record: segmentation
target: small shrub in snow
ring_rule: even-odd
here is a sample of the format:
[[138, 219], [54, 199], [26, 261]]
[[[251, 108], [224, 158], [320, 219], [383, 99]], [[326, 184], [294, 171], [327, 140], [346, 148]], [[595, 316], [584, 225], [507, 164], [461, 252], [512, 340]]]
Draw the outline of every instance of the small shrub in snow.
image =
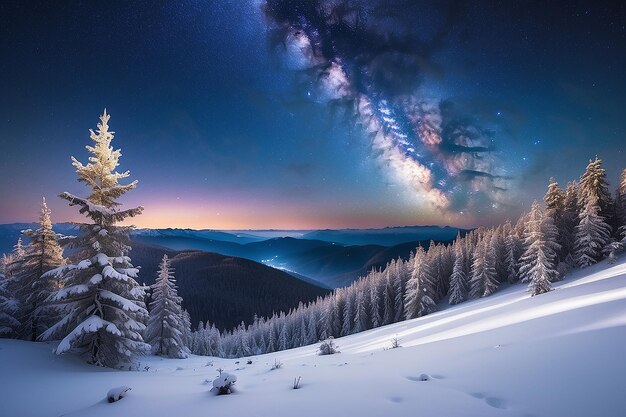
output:
[[275, 359], [274, 363], [271, 368], [271, 370], [276, 370], [281, 368], [283, 364], [279, 360]]
[[298, 378], [294, 378], [293, 389], [295, 390], [300, 388], [300, 386], [301, 376], [296, 377]]
[[247, 360], [246, 364], [249, 365], [253, 364], [252, 363], [252, 360], [250, 359], [248, 360]]
[[393, 349], [401, 347], [400, 343], [400, 339], [396, 336], [391, 340], [391, 347], [389, 348]]
[[337, 345], [335, 345], [333, 341], [333, 337], [329, 337], [326, 341], [322, 342], [322, 343], [319, 348], [319, 354], [322, 355], [328, 355], [337, 353], [341, 353], [338, 349]]
[[233, 389], [233, 386], [237, 380], [236, 376], [228, 373], [222, 372], [213, 382], [213, 389], [217, 395], [227, 395], [231, 393]]
[[122, 386], [114, 388], [113, 388], [107, 392], [107, 399], [109, 403], [112, 403], [118, 401], [123, 398], [126, 394], [127, 392], [131, 390], [132, 389], [126, 386]]

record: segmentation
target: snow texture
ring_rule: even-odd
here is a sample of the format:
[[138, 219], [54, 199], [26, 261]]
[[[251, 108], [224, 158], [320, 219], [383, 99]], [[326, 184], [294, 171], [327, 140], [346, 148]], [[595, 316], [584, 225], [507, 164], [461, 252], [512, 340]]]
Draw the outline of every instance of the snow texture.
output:
[[[506, 286], [492, 296], [469, 301], [453, 306], [440, 305], [440, 310], [429, 315], [337, 339], [342, 354], [317, 356], [318, 344], [254, 357], [251, 365], [239, 360], [193, 356], [184, 360], [145, 356], [133, 372], [96, 368], [73, 356], [56, 356], [50, 353], [51, 344], [0, 339], [0, 383], [2, 387], [2, 415], [37, 417], [64, 415], [68, 417], [140, 416], [164, 417], [183, 414], [187, 417], [222, 416], [287, 417], [317, 417], [321, 414], [332, 416], [394, 417], [435, 416], [475, 417], [508, 416], [565, 417], [626, 416], [626, 363], [622, 360], [626, 337], [626, 258], [621, 257], [611, 266], [605, 261], [574, 272], [553, 284], [554, 290], [532, 298], [523, 284]], [[237, 393], [228, 397], [209, 395], [209, 387], [202, 381], [215, 379], [218, 367], [238, 376]], [[133, 395], [111, 406], [102, 400], [102, 393], [120, 385], [133, 386]], [[392, 338], [402, 339], [402, 349], [387, 349]], [[293, 379], [302, 376], [301, 389], [292, 390]], [[279, 370], [269, 371], [277, 359], [283, 364]]]

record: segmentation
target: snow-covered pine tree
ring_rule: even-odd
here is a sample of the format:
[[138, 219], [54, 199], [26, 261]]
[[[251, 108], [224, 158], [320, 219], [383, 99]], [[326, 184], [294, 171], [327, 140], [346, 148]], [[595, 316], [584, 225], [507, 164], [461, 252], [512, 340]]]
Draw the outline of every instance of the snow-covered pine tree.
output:
[[2, 278], [0, 281], [0, 337], [18, 337], [21, 324], [19, 320], [21, 304], [15, 292], [14, 278], [21, 272], [21, 267], [24, 254], [21, 236], [14, 246], [12, 252], [8, 255], [4, 253], [3, 258]]
[[19, 328], [20, 323], [15, 317], [18, 310], [19, 304], [9, 289], [10, 279], [5, 276], [4, 273], [0, 273], [0, 337], [14, 337], [18, 328]]
[[405, 294], [408, 281], [411, 275], [413, 266], [415, 263], [414, 258], [415, 254], [411, 253], [408, 260], [405, 262], [400, 259], [397, 260], [395, 264], [395, 268], [392, 268], [391, 272], [394, 285], [395, 296], [394, 305], [394, 309], [395, 313], [394, 322], [399, 322], [406, 316], [405, 309]]
[[42, 201], [39, 223], [40, 227], [34, 231], [29, 229], [21, 232], [30, 238], [30, 242], [23, 250], [20, 268], [11, 281], [12, 292], [18, 300], [20, 308], [18, 313], [20, 322], [19, 337], [28, 340], [34, 341], [52, 324], [50, 319], [53, 312], [47, 311], [45, 303], [52, 292], [59, 288], [59, 282], [50, 277], [42, 276], [47, 272], [64, 264], [63, 251], [58, 243], [58, 236], [52, 229], [51, 212], [48, 208], [44, 197]]
[[183, 336], [183, 342], [185, 346], [189, 352], [191, 351], [192, 335], [192, 330], [191, 317], [188, 311], [185, 308], [182, 312], [181, 317], [182, 322], [184, 331]]
[[353, 326], [354, 320], [355, 301], [356, 295], [352, 289], [352, 287], [349, 287], [346, 292], [345, 302], [344, 306], [342, 327], [341, 330], [341, 335], [344, 336], [351, 334]]
[[390, 267], [388, 266], [383, 273], [383, 312], [382, 323], [383, 325], [390, 324], [394, 321], [395, 315], [395, 289], [390, 272]]
[[615, 218], [614, 213], [613, 200], [609, 189], [605, 171], [602, 165], [602, 161], [596, 156], [595, 161], [589, 161], [589, 163], [580, 179], [579, 188], [579, 206], [582, 211], [590, 200], [594, 200], [599, 209], [598, 214], [610, 228], [613, 226]]
[[[370, 316], [372, 328], [380, 327], [382, 320], [382, 318], [380, 313], [381, 309], [381, 304], [379, 294], [379, 287], [377, 279], [376, 281], [372, 282], [370, 286]], [[382, 272], [377, 272], [376, 274], [377, 278], [382, 276]]]
[[495, 267], [495, 255], [494, 250], [491, 244], [492, 240], [492, 232], [486, 232], [478, 242], [474, 251], [471, 274], [470, 285], [470, 297], [475, 298], [488, 296], [494, 293], [497, 289], [499, 285], [499, 281]]
[[576, 264], [580, 267], [586, 267], [595, 263], [600, 260], [605, 249], [610, 244], [610, 228], [600, 214], [600, 209], [595, 195], [589, 194], [584, 197], [584, 205], [579, 215], [579, 222], [576, 228], [575, 249], [574, 247]]
[[518, 281], [518, 263], [522, 245], [519, 237], [514, 229], [511, 229], [505, 239], [505, 269], [508, 283], [514, 283]]
[[21, 263], [24, 255], [24, 251], [22, 243], [22, 239], [20, 236], [13, 248], [12, 252], [8, 255], [3, 255], [4, 270], [4, 274], [7, 279], [13, 278], [19, 271], [21, 267]]
[[561, 254], [563, 255], [562, 260], [574, 267], [574, 251], [576, 231], [576, 227], [579, 222], [579, 216], [580, 210], [578, 200], [579, 191], [577, 182], [571, 180], [566, 187], [564, 202], [564, 211], [559, 228], [560, 243], [562, 244]]
[[88, 353], [90, 362], [98, 365], [115, 367], [132, 361], [134, 355], [147, 352], [151, 347], [143, 341], [142, 335], [148, 315], [145, 305], [145, 291], [137, 282], [138, 269], [132, 266], [129, 256], [129, 233], [132, 227], [118, 226], [117, 223], [142, 213], [142, 207], [119, 211], [117, 198], [136, 187], [137, 180], [123, 186], [119, 180], [129, 177], [129, 172], [115, 172], [122, 151], [113, 149], [110, 145], [114, 133], [108, 130], [109, 115], [104, 111], [96, 133], [90, 129], [93, 146], [86, 146], [91, 155], [87, 166], [72, 157], [80, 181], [92, 188], [88, 198], [81, 198], [66, 192], [60, 195], [72, 205], [80, 206], [80, 212], [90, 218], [93, 223], [80, 225], [81, 235], [73, 240], [73, 246], [77, 248], [77, 263], [61, 267], [46, 273], [51, 277], [56, 276], [62, 279], [64, 287], [52, 294], [48, 301], [55, 306], [63, 318], [44, 333], [41, 339], [48, 340], [65, 336], [56, 349], [57, 355], [71, 350], [80, 350]]
[[450, 288], [449, 303], [452, 305], [465, 301], [467, 297], [468, 287], [467, 278], [464, 271], [464, 267], [465, 261], [461, 244], [459, 243], [454, 245], [455, 251], [455, 259], [452, 274], [450, 277]]
[[620, 238], [625, 246], [626, 244], [626, 169], [624, 169], [621, 174], [620, 178], [620, 182], [616, 191], [616, 200], [615, 204], [616, 216], [617, 224], [619, 228], [619, 240]]
[[176, 282], [168, 257], [164, 255], [161, 262], [155, 283], [151, 287], [152, 291], [149, 311], [150, 313], [144, 339], [152, 346], [152, 353], [171, 358], [187, 358], [184, 340], [185, 330], [182, 314], [182, 298], [178, 296]]
[[565, 245], [566, 245], [565, 238], [569, 238], [567, 231], [566, 206], [565, 207], [566, 198], [566, 194], [559, 186], [555, 179], [551, 177], [548, 187], [548, 189], [544, 197], [545, 207], [545, 215], [551, 217], [558, 232], [558, 237], [557, 241], [561, 247], [561, 248], [558, 254], [560, 260], [564, 260], [567, 255]]
[[6, 278], [8, 278], [8, 274], [10, 270], [11, 257], [10, 254], [3, 253], [5, 254], [2, 255], [2, 259], [0, 263], [0, 274], [1, 274]]
[[436, 305], [433, 299], [434, 293], [434, 288], [433, 275], [429, 261], [423, 248], [420, 245], [417, 249], [414, 259], [414, 264], [411, 277], [406, 285], [405, 306], [404, 310], [406, 319], [420, 317], [430, 313], [436, 311]]
[[524, 236], [525, 251], [520, 260], [520, 274], [522, 281], [529, 283], [529, 291], [532, 296], [544, 293], [550, 291], [551, 287], [550, 283], [558, 279], [558, 273], [556, 268], [558, 261], [558, 251], [560, 247], [557, 241], [558, 232], [552, 218], [544, 213], [539, 203], [536, 200], [532, 205], [529, 215]]
[[354, 325], [352, 329], [352, 333], [358, 333], [367, 330], [367, 321], [365, 299], [364, 293], [362, 289], [357, 290], [354, 298], [355, 302], [354, 311]]

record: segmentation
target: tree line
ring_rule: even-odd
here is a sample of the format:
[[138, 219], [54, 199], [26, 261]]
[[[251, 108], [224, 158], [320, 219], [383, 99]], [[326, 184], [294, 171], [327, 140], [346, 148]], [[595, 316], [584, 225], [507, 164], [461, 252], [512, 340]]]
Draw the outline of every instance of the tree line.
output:
[[[113, 136], [108, 127], [109, 115], [104, 111], [96, 131], [90, 131], [93, 144], [86, 147], [91, 155], [86, 165], [72, 158], [78, 177], [92, 192], [84, 198], [65, 192], [59, 195], [90, 220], [79, 224], [79, 236], [61, 236], [53, 231], [50, 211], [43, 199], [38, 229], [22, 231], [31, 241], [25, 247], [19, 239], [12, 252], [3, 256], [0, 273], [0, 336], [32, 340], [60, 340], [55, 350], [58, 355], [70, 351], [86, 355], [90, 363], [113, 367], [129, 367], [136, 356], [150, 352], [170, 357], [185, 358], [190, 352], [201, 355], [240, 357], [299, 347], [332, 337], [344, 336], [396, 322], [423, 316], [436, 311], [439, 303], [455, 304], [493, 294], [505, 283], [526, 283], [531, 297], [550, 291], [552, 284], [573, 268], [589, 266], [607, 257], [613, 260], [626, 244], [626, 169], [622, 172], [619, 185], [612, 195], [600, 158], [590, 161], [579, 181], [569, 183], [564, 190], [552, 179], [542, 204], [536, 201], [514, 224], [509, 221], [497, 227], [475, 229], [449, 244], [430, 244], [427, 251], [419, 245], [406, 261], [399, 258], [326, 296], [269, 317], [254, 317], [252, 324], [225, 331], [202, 321], [192, 333], [190, 315], [183, 309], [169, 257], [163, 255], [155, 284], [147, 288], [137, 282], [139, 270], [129, 258], [131, 226], [118, 225], [124, 220], [141, 214], [143, 207], [122, 210], [117, 199], [137, 186], [137, 181], [120, 184], [130, 173], [116, 171], [121, 153], [110, 146]], [[71, 259], [64, 258], [62, 246], [72, 248]]]

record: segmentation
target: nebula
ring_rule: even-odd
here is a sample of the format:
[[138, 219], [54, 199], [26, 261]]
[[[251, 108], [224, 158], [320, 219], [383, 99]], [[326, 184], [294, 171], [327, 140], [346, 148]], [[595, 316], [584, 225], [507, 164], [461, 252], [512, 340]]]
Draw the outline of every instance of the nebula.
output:
[[[443, 66], [433, 57], [446, 45], [456, 24], [461, 26], [463, 8], [460, 2], [440, 3], [435, 10], [425, 11], [411, 1], [358, 1], [316, 0], [311, 1], [267, 0], [263, 7], [269, 29], [268, 36], [272, 49], [283, 52], [291, 68], [305, 76], [305, 85], [311, 86], [307, 96], [334, 109], [342, 108], [354, 123], [362, 126], [372, 154], [386, 174], [422, 207], [453, 215], [464, 210], [496, 209], [506, 201], [510, 177], [505, 172], [502, 159], [497, 150], [494, 132], [479, 125], [471, 115], [460, 111], [451, 99], [431, 94], [425, 87], [425, 82], [443, 72]], [[426, 19], [414, 19], [419, 15], [434, 16], [423, 28], [417, 26]]]

